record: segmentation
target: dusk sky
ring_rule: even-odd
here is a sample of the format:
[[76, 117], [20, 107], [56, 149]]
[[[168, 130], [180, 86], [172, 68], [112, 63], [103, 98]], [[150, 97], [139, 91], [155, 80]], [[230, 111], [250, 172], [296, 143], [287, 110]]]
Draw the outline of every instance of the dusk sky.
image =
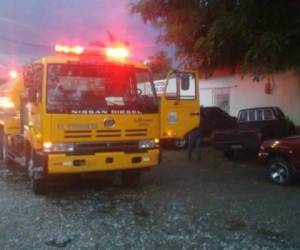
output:
[[0, 5], [0, 76], [5, 75], [8, 70], [30, 61], [44, 55], [49, 55], [52, 51], [42, 46], [31, 46], [6, 40], [12, 40], [35, 44], [48, 45], [52, 48], [56, 44], [64, 44], [85, 45], [94, 40], [100, 40], [104, 42], [108, 42], [107, 31], [110, 31], [119, 37], [128, 41], [131, 45], [132, 53], [135, 58], [144, 59], [151, 55], [160, 49], [165, 49], [172, 54], [172, 49], [164, 47], [156, 43], [156, 38], [159, 32], [149, 24], [144, 24], [142, 20], [139, 16], [131, 15], [128, 6], [133, 0], [25, 0], [1, 0]]

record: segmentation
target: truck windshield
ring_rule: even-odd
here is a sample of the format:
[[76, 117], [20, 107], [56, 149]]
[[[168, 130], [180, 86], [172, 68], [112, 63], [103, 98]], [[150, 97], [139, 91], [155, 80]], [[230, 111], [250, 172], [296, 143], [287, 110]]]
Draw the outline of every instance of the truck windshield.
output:
[[154, 113], [158, 113], [158, 103], [153, 84], [149, 75], [148, 71], [120, 65], [93, 65], [81, 64], [49, 64], [47, 67], [47, 112], [52, 113], [92, 114], [129, 114]]

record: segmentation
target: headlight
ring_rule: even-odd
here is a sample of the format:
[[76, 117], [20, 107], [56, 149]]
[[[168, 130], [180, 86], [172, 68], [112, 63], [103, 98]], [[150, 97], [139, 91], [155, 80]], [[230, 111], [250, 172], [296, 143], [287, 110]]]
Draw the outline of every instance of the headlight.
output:
[[151, 140], [147, 140], [139, 141], [139, 148], [142, 149], [156, 148], [159, 147], [159, 139], [155, 139]]
[[14, 103], [8, 98], [2, 97], [0, 99], [0, 107], [4, 109], [10, 109], [15, 107]]
[[44, 142], [43, 147], [44, 152], [73, 152], [74, 150], [74, 144], [72, 143], [58, 143]]

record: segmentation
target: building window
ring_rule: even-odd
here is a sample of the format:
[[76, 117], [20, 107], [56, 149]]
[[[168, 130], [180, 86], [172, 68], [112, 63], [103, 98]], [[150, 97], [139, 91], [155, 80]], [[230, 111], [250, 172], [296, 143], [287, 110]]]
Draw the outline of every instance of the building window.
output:
[[226, 112], [229, 113], [230, 111], [230, 88], [222, 88], [218, 89], [214, 89], [213, 92], [213, 105], [218, 107], [222, 109]]

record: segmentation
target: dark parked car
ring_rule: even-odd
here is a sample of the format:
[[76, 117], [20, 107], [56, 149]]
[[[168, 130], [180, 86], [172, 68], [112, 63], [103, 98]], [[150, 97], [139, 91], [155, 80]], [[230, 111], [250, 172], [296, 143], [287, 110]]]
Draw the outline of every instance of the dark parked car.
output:
[[[210, 141], [210, 138], [214, 130], [225, 129], [231, 129], [236, 127], [236, 117], [231, 116], [220, 108], [218, 107], [207, 107], [201, 106], [200, 109], [201, 120], [200, 121], [202, 128], [203, 137], [205, 141]], [[173, 140], [165, 141], [163, 142], [165, 146], [166, 147], [172, 145], [176, 148], [184, 148], [187, 146], [188, 142], [188, 136], [187, 134], [184, 138]]]
[[204, 138], [210, 138], [212, 134], [213, 131], [223, 129], [231, 129], [236, 127], [236, 117], [231, 116], [219, 107], [201, 107], [201, 124]]
[[219, 130], [214, 132], [212, 138], [212, 143], [216, 148], [224, 151], [225, 156], [231, 157], [236, 150], [252, 151], [257, 152], [262, 141], [267, 139], [280, 138], [297, 134], [296, 133], [296, 129], [292, 121], [290, 121], [278, 107], [259, 107], [255, 108], [245, 109], [239, 111], [237, 119], [236, 129], [226, 130]]
[[237, 120], [238, 124], [238, 128], [242, 129], [245, 128], [254, 128], [259, 129], [262, 135], [262, 140], [266, 139], [275, 138], [279, 138], [292, 135], [295, 135], [296, 131], [295, 126], [291, 120], [285, 115], [279, 107], [260, 107], [256, 108], [246, 109], [239, 111]]
[[268, 172], [268, 176], [273, 183], [281, 185], [285, 185], [289, 184], [294, 180], [296, 176], [299, 176], [300, 172], [300, 136], [295, 136], [293, 137], [289, 137], [277, 140], [272, 140], [264, 141], [260, 147], [260, 151], [258, 155], [261, 160], [266, 164]]

